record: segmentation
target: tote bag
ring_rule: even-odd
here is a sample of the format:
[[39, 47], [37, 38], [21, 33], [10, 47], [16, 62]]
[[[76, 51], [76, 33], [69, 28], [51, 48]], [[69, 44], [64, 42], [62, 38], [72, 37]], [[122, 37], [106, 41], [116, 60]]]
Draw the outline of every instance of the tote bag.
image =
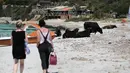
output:
[[50, 65], [57, 65], [57, 56], [55, 52], [52, 53], [54, 54], [50, 54], [49, 61]]

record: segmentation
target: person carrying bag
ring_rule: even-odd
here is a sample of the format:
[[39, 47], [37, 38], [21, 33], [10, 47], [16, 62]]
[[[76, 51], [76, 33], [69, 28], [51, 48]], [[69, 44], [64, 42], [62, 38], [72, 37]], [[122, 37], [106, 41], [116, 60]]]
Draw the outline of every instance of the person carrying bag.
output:
[[48, 28], [45, 28], [45, 24], [46, 24], [42, 18], [39, 22], [39, 26], [40, 26], [39, 30], [37, 30], [37, 46], [39, 53], [39, 57], [40, 55], [41, 62], [43, 73], [47, 73], [48, 72], [49, 64], [49, 59], [50, 53], [54, 51], [53, 48], [52, 40], [50, 32]]
[[46, 38], [41, 31], [42, 30], [39, 30], [41, 33], [44, 39], [44, 42], [40, 44], [39, 45], [38, 47], [40, 51], [45, 51], [47, 49], [48, 52], [49, 50], [49, 53], [53, 52], [54, 50], [52, 46], [52, 44], [47, 41], [47, 37], [49, 33], [49, 30], [48, 32], [46, 36]]

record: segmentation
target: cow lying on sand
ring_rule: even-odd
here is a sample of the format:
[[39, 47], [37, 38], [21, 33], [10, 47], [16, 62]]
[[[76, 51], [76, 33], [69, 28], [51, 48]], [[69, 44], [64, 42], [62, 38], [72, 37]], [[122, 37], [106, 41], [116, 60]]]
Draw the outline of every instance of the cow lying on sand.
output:
[[63, 33], [63, 38], [74, 38], [75, 37], [77, 32], [78, 32], [79, 29], [77, 28], [73, 30], [72, 31], [68, 29], [67, 28], [64, 34]]
[[78, 32], [79, 29], [78, 28], [74, 29], [73, 31], [71, 31], [68, 29], [67, 28], [64, 34], [63, 33], [63, 38], [77, 38], [86, 37], [90, 37], [90, 30], [89, 29], [82, 31]]
[[90, 37], [90, 33], [95, 33], [95, 35], [98, 31], [100, 34], [103, 34], [103, 32], [101, 28], [99, 26], [97, 22], [85, 22], [84, 25], [84, 29], [86, 30], [78, 32], [79, 29], [77, 28], [72, 31], [71, 31], [68, 29], [67, 28], [64, 34], [63, 33], [63, 38], [77, 38], [86, 37]]
[[56, 27], [56, 32], [55, 30], [56, 37], [61, 36], [61, 31], [60, 27]]
[[95, 35], [98, 31], [100, 34], [103, 34], [103, 32], [101, 28], [99, 26], [97, 22], [85, 22], [84, 25], [84, 29], [87, 30], [89, 29], [90, 31], [90, 33], [95, 33]]
[[56, 33], [56, 37], [58, 37], [62, 35], [61, 30], [65, 30], [67, 28], [63, 26], [57, 26], [56, 28], [55, 35]]
[[90, 30], [86, 30], [78, 32], [77, 31], [75, 38], [88, 37], [90, 37]]
[[115, 25], [107, 25], [101, 28], [106, 29], [110, 29], [117, 28], [117, 26]]

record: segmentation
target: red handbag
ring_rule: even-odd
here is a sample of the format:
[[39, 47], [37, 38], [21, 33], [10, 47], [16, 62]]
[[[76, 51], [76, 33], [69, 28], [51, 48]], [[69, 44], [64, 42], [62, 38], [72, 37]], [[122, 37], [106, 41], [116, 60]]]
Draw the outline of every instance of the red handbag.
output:
[[52, 53], [54, 54], [50, 54], [50, 60], [49, 58], [50, 65], [56, 65], [57, 63], [57, 57], [56, 53]]

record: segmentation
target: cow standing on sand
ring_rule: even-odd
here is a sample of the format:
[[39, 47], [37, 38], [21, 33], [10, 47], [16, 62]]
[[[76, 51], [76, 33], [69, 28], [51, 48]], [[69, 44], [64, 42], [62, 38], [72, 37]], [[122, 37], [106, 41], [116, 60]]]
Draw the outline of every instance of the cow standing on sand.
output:
[[103, 34], [103, 32], [101, 28], [99, 26], [97, 22], [85, 22], [84, 25], [84, 29], [86, 30], [90, 30], [90, 33], [95, 33], [95, 35], [98, 31], [100, 34]]
[[99, 26], [97, 22], [85, 22], [84, 25], [84, 31], [82, 31], [78, 32], [79, 29], [77, 28], [72, 31], [68, 29], [67, 28], [64, 34], [63, 33], [63, 38], [77, 38], [86, 37], [90, 37], [90, 33], [95, 33], [95, 35], [98, 31], [100, 34], [103, 34], [103, 31], [102, 30]]

